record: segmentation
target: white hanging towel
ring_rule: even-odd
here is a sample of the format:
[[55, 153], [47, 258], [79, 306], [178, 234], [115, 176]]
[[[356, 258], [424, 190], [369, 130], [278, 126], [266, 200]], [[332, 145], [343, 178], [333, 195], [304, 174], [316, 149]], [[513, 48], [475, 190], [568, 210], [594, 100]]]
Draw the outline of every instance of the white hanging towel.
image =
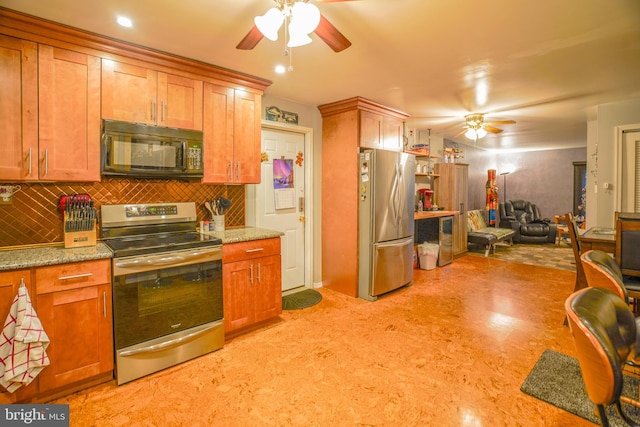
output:
[[44, 367], [51, 363], [45, 351], [50, 341], [42, 326], [32, 305], [26, 286], [22, 283], [12, 305], [11, 310], [5, 322], [0, 341], [0, 384], [8, 391], [12, 393], [22, 386], [30, 384], [35, 377], [39, 374]]

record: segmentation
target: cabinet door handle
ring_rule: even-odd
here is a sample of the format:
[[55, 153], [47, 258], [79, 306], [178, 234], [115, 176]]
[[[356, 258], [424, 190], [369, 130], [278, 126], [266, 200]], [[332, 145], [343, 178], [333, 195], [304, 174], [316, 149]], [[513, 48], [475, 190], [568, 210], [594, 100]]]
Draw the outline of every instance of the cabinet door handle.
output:
[[155, 99], [151, 99], [151, 120], [155, 120]]
[[244, 252], [249, 253], [259, 252], [264, 250], [264, 248], [256, 248], [252, 249], [249, 249]]
[[45, 166], [45, 170], [44, 175], [48, 175], [48, 149], [45, 149], [45, 154], [44, 158]]
[[251, 264], [250, 267], [250, 281], [252, 285], [253, 283], [253, 264]]
[[163, 123], [166, 120], [165, 115], [165, 103], [164, 99], [161, 103], [161, 119]]
[[257, 265], [257, 270], [258, 268], [257, 274], [258, 282], [261, 282], [261, 266], [259, 262]]
[[31, 175], [32, 173], [32, 148], [29, 148], [28, 155], [28, 165], [29, 163], [28, 170], [28, 175]]
[[106, 296], [106, 292], [107, 291], [103, 292], [103, 315], [106, 319], [107, 315], [107, 307]]
[[57, 279], [60, 280], [68, 280], [80, 278], [91, 277], [92, 275], [92, 273], [83, 273], [81, 274], [65, 276], [61, 276]]
[[229, 164], [229, 181], [232, 181], [233, 176], [232, 161], [230, 161]]
[[238, 161], [237, 164], [237, 179], [240, 180], [241, 169], [240, 166], [240, 161]]

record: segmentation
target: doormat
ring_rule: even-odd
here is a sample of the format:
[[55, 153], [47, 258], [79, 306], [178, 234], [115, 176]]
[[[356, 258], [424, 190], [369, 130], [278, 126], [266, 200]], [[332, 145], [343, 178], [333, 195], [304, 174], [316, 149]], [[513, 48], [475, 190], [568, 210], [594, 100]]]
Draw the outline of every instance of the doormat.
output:
[[[522, 385], [520, 390], [529, 395], [599, 425], [599, 420], [595, 412], [595, 406], [589, 399], [584, 384], [578, 360], [570, 356], [550, 350], [545, 350]], [[637, 399], [640, 379], [624, 374], [624, 382], [623, 395]], [[612, 405], [605, 409], [611, 426], [627, 426]], [[622, 405], [623, 411], [633, 419], [640, 421], [640, 409], [623, 403]]]
[[282, 298], [282, 306], [283, 310], [296, 310], [310, 307], [319, 303], [322, 299], [322, 295], [318, 291], [311, 289], [305, 289], [305, 290], [287, 295]]

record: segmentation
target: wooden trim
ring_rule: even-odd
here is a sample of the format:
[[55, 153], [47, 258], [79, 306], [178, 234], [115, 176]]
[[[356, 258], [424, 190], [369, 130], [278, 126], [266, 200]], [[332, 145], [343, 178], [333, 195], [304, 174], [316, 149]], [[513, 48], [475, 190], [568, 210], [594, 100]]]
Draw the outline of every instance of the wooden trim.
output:
[[[223, 82], [249, 89], [257, 90], [261, 94], [272, 82], [266, 79], [231, 70], [225, 68], [122, 41], [31, 16], [0, 7], [0, 33], [23, 39], [40, 43], [44, 43], [57, 47], [79, 51], [106, 59], [142, 61], [146, 64], [153, 64], [158, 71], [167, 71], [172, 72], [176, 70], [189, 73], [218, 83]], [[158, 67], [166, 67], [166, 70], [158, 69]]]
[[410, 115], [400, 110], [388, 107], [362, 97], [354, 97], [348, 99], [318, 106], [321, 113], [322, 117], [339, 114], [346, 111], [356, 110], [363, 110], [398, 118], [403, 120], [408, 118]]

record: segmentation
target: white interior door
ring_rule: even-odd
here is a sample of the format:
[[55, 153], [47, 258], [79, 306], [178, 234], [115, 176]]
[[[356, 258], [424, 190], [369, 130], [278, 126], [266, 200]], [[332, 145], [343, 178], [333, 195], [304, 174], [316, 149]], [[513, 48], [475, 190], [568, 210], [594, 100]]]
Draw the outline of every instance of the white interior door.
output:
[[620, 161], [622, 178], [620, 187], [618, 190], [621, 195], [621, 204], [620, 211], [625, 212], [640, 212], [640, 130], [633, 132], [626, 132], [623, 134], [621, 158]]
[[[304, 134], [278, 130], [262, 129], [262, 152], [265, 157], [261, 165], [261, 183], [256, 186], [256, 226], [283, 232], [282, 243], [282, 291], [305, 286], [305, 214], [304, 209], [306, 165], [305, 152], [305, 139]], [[284, 192], [274, 188], [274, 160], [282, 160], [291, 165], [291, 176], [293, 181], [289, 190]]]

